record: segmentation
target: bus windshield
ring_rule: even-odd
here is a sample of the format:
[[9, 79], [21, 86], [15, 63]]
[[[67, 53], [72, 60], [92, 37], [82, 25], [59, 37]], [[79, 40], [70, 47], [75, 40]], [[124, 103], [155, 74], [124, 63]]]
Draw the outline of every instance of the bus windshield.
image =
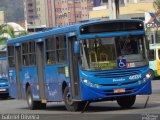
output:
[[110, 37], [103, 38], [85, 39], [81, 40], [81, 68], [85, 70], [106, 70], [117, 69], [119, 68], [117, 64], [118, 59], [125, 59], [126, 63], [125, 69], [127, 67], [139, 67], [144, 66], [148, 64], [148, 62], [146, 58], [145, 49], [144, 44], [145, 46], [144, 39], [145, 37], [141, 35], [142, 36], [132, 36]]

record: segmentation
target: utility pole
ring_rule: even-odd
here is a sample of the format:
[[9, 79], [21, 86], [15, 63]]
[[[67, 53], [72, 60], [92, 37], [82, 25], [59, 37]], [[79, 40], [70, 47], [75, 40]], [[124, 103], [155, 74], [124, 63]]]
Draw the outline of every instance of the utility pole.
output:
[[108, 1], [109, 3], [109, 18], [112, 19], [118, 19], [119, 15], [119, 0], [110, 0]]

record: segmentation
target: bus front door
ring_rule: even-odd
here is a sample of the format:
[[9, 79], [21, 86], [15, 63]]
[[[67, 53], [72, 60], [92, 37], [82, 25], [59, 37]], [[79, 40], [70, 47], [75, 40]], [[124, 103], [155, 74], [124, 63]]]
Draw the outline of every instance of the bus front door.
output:
[[78, 62], [78, 58], [74, 53], [74, 41], [77, 40], [76, 36], [71, 36], [73, 37], [68, 37], [69, 47], [68, 45], [69, 49], [69, 52], [68, 50], [69, 54], [69, 64], [70, 64], [69, 68], [70, 74], [71, 90], [73, 100], [76, 99], [74, 100], [79, 100], [80, 98], [80, 86], [79, 75]]
[[15, 49], [15, 54], [16, 68], [16, 79], [17, 89], [17, 93], [18, 99], [21, 99], [22, 97], [22, 93], [21, 89], [22, 91], [21, 86], [20, 77], [22, 64], [21, 57], [21, 46], [16, 46]]
[[44, 100], [45, 102], [46, 99], [45, 90], [44, 75], [44, 42], [39, 42], [36, 44], [37, 48], [37, 64], [38, 78], [39, 92], [40, 99], [43, 101]]

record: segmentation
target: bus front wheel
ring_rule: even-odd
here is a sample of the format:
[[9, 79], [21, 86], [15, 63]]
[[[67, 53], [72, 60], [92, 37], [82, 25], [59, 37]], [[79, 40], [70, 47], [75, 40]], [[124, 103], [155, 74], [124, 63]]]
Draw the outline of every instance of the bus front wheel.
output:
[[33, 96], [32, 91], [30, 86], [28, 86], [26, 91], [26, 95], [28, 106], [30, 110], [39, 109], [45, 109], [46, 107], [46, 103], [41, 103], [41, 101], [35, 101], [33, 100]]
[[66, 87], [63, 94], [63, 97], [66, 109], [69, 111], [75, 111], [82, 110], [86, 103], [85, 101], [79, 102], [73, 102], [71, 96], [70, 91], [69, 93], [69, 89], [70, 88]]
[[117, 99], [117, 103], [123, 108], [125, 109], [128, 108], [132, 107], [135, 102], [136, 98], [136, 96], [124, 96], [126, 97], [121, 97]]

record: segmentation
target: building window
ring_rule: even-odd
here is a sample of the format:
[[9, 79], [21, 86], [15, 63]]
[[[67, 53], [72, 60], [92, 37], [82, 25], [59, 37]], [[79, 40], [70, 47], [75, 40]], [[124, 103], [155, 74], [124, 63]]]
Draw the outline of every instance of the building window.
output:
[[108, 3], [108, 0], [102, 0], [102, 3]]
[[14, 47], [15, 46], [12, 45], [8, 46], [8, 63], [10, 68], [11, 68], [15, 67], [15, 63], [14, 52]]
[[79, 4], [80, 0], [74, 0], [74, 2], [78, 2]]
[[68, 4], [72, 4], [73, 2], [73, 0], [68, 0]]
[[33, 5], [34, 4], [30, 3], [29, 2], [28, 7], [32, 7]]

